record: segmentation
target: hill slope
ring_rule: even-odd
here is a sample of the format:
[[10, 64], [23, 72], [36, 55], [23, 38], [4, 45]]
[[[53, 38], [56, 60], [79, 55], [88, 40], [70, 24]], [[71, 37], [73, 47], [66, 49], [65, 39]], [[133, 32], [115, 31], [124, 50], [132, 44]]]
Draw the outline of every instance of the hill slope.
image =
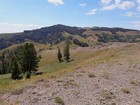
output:
[[124, 103], [134, 105], [140, 105], [140, 87], [139, 89], [140, 81], [140, 52], [140, 44], [138, 43], [133, 44], [123, 43], [108, 43], [101, 46], [97, 46], [94, 48], [91, 47], [83, 48], [80, 47], [75, 49], [71, 49], [71, 57], [75, 60], [69, 63], [64, 63], [58, 64], [56, 57], [56, 49], [50, 50], [45, 50], [39, 53], [42, 55], [42, 59], [40, 63], [40, 70], [46, 72], [45, 74], [40, 76], [34, 77], [30, 80], [24, 80], [12, 82], [6, 79], [2, 80], [6, 82], [0, 82], [0, 86], [1, 92], [5, 90], [16, 90], [13, 92], [8, 92], [2, 96], [2, 101], [3, 99], [4, 104], [14, 104], [25, 105], [29, 104], [40, 105], [47, 105], [45, 104], [53, 105], [57, 105], [55, 102], [55, 97], [61, 97], [66, 105], [83, 105], [87, 104], [94, 105], [92, 104], [103, 105], [117, 105], [115, 104], [123, 105]]
[[45, 44], [57, 44], [63, 42], [63, 41], [68, 39], [77, 44], [81, 46], [84, 46], [93, 45], [99, 42], [139, 42], [140, 40], [140, 31], [136, 30], [127, 29], [119, 28], [111, 28], [101, 27], [87, 28], [73, 27], [62, 25], [53, 25], [55, 26], [46, 27], [39, 29], [29, 31], [25, 31], [21, 33], [3, 34], [0, 35], [0, 49], [3, 49], [13, 45], [16, 44], [22, 43], [28, 41], [32, 41]]

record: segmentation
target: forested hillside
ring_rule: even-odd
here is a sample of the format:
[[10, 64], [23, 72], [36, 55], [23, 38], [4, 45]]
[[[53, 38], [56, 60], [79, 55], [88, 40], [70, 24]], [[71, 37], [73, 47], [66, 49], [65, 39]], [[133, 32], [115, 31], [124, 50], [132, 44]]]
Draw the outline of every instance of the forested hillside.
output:
[[0, 34], [0, 49], [3, 49], [13, 45], [28, 41], [34, 41], [39, 43], [48, 44], [57, 44], [62, 42], [67, 39], [71, 40], [73, 43], [83, 47], [87, 47], [87, 46], [95, 44], [97, 42], [135, 42], [140, 42], [140, 31], [136, 30], [127, 29], [119, 28], [113, 28], [99, 27], [87, 28], [73, 27], [62, 25], [53, 25], [55, 26], [46, 27], [39, 29], [27, 31], [29, 30], [19, 33], [4, 34]]

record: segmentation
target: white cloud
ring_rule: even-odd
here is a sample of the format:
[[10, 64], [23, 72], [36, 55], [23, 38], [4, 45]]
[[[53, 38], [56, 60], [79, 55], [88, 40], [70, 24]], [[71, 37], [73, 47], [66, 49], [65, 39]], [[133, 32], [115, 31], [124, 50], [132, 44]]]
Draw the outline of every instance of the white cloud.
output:
[[140, 29], [140, 21], [133, 21], [132, 23], [134, 27]]
[[80, 7], [82, 7], [86, 6], [86, 3], [83, 3], [79, 4]]
[[98, 10], [99, 9], [94, 9], [90, 10], [87, 14], [88, 15], [95, 15]]
[[113, 5], [106, 6], [101, 9], [103, 10], [112, 10], [116, 8], [117, 6], [115, 4], [111, 4]]
[[140, 4], [140, 0], [137, 0], [137, 3]]
[[49, 0], [47, 1], [55, 5], [63, 5], [65, 3], [61, 0]]
[[137, 11], [140, 11], [140, 6], [138, 6], [137, 9]]
[[140, 12], [140, 0], [137, 0], [137, 2], [138, 4], [136, 9], [138, 9], [136, 10]]
[[18, 24], [4, 23], [0, 23], [0, 33], [10, 33], [17, 32], [21, 32], [25, 30], [30, 30], [40, 28], [41, 26], [33, 24]]
[[120, 4], [121, 0], [115, 0], [115, 4]]
[[135, 6], [134, 2], [129, 1], [125, 1], [123, 2], [119, 4], [118, 3], [118, 8], [123, 9], [123, 10], [128, 9], [134, 6]]
[[128, 12], [126, 12], [124, 16], [131, 17], [137, 14], [131, 11]]
[[137, 18], [140, 18], [140, 13], [133, 11], [129, 11], [125, 13], [124, 12], [123, 16], [131, 17], [135, 18], [133, 17]]
[[134, 5], [135, 7], [135, 3], [131, 1], [123, 1], [123, 2], [120, 0], [115, 0], [114, 3], [107, 5], [103, 6], [102, 9], [103, 10], [112, 10], [117, 8], [123, 10], [125, 10], [133, 7]]
[[113, 1], [111, 0], [102, 0], [100, 1], [104, 4], [109, 4]]

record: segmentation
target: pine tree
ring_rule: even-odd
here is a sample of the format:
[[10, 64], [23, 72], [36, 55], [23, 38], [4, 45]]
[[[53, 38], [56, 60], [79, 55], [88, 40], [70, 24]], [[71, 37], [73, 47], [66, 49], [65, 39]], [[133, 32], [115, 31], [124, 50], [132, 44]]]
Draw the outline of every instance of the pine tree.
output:
[[0, 74], [5, 74], [10, 72], [9, 67], [10, 62], [12, 57], [11, 54], [12, 53], [8, 50], [5, 50], [5, 51], [1, 53], [0, 60]]
[[60, 63], [62, 62], [62, 55], [59, 47], [58, 49], [57, 58]]
[[10, 67], [11, 73], [12, 71], [11, 78], [15, 80], [17, 79], [20, 79], [20, 73], [21, 75], [19, 64], [17, 61], [17, 60], [14, 56], [11, 61]]
[[32, 71], [36, 71], [38, 66], [39, 59], [37, 55], [37, 53], [33, 44], [31, 43], [26, 43], [23, 47], [22, 49], [21, 47], [21, 52], [22, 52], [19, 56], [20, 61], [23, 72], [23, 73], [28, 72], [32, 73], [30, 72]]
[[2, 74], [5, 74], [6, 73], [5, 60], [5, 52], [3, 52], [1, 57], [2, 65]]
[[65, 44], [63, 55], [66, 62], [69, 62], [70, 58], [69, 47], [69, 43], [70, 42], [66, 41], [66, 46]]

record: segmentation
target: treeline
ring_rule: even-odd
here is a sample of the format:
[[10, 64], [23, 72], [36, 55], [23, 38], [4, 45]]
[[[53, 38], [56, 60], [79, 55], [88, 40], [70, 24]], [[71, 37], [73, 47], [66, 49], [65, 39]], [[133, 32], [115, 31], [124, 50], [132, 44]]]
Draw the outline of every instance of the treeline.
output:
[[[2, 52], [1, 51], [0, 60], [0, 74], [3, 75], [1, 74], [6, 74], [11, 73], [11, 78], [15, 80], [22, 79], [23, 77], [28, 78], [32, 77], [31, 76], [31, 74], [35, 74], [37, 75], [42, 72], [38, 72], [37, 70], [39, 61], [40, 61], [41, 57], [41, 55], [38, 55], [35, 48], [34, 44], [30, 43], [25, 43], [25, 44], [18, 47], [14, 50], [10, 51], [11, 50], [6, 50]], [[68, 40], [66, 40], [65, 43], [65, 45], [63, 49], [63, 53], [61, 53], [61, 51], [59, 47], [58, 46], [57, 58], [59, 62], [59, 63], [64, 62], [68, 63], [69, 62], [73, 60], [70, 57], [70, 46], [71, 42]]]
[[118, 28], [114, 28], [102, 27], [95, 27], [95, 28], [91, 30], [96, 31], [109, 31], [113, 33], [111, 34], [113, 34], [120, 31], [121, 32], [136, 31], [138, 30], [130, 29]]
[[79, 41], [78, 39], [74, 39], [73, 42], [75, 44], [82, 47], [88, 47], [89, 45], [87, 43]]
[[27, 43], [24, 45], [19, 47], [15, 50], [10, 52], [9, 50], [4, 52], [3, 51], [0, 57], [0, 74], [12, 73], [11, 74], [12, 79], [21, 79], [25, 74], [27, 78], [30, 77], [30, 73], [33, 71], [37, 71], [38, 65], [39, 60], [40, 62], [40, 56], [38, 56], [34, 46], [32, 43]]
[[127, 36], [115, 34], [111, 35], [104, 34], [100, 35], [97, 34], [95, 35], [99, 37], [98, 41], [101, 42], [107, 43], [108, 42], [126, 42], [130, 43], [135, 42], [140, 42], [140, 40], [136, 40], [139, 39], [140, 39], [140, 35], [127, 35]]

